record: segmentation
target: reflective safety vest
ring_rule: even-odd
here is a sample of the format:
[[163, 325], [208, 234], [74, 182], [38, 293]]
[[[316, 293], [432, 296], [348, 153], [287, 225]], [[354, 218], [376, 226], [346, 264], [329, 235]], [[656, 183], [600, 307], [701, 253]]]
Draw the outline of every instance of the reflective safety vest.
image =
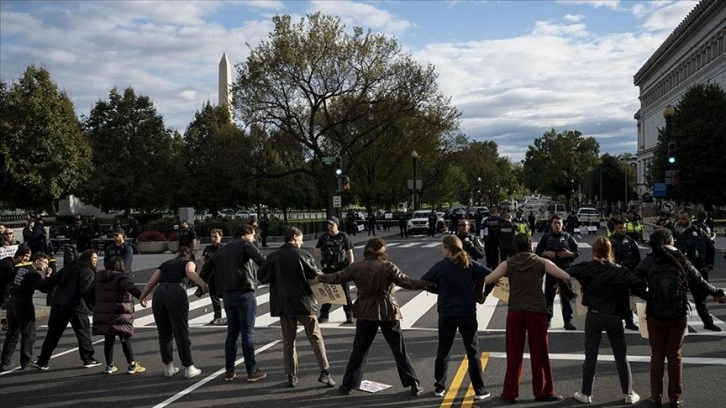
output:
[[529, 236], [533, 235], [532, 234], [527, 221], [523, 219], [514, 219], [512, 222], [515, 228], [515, 234], [520, 233], [526, 234]]

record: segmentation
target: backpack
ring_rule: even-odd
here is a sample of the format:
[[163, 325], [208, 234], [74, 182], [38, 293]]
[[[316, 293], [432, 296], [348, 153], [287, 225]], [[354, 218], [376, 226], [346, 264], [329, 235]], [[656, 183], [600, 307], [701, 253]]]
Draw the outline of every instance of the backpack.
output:
[[687, 283], [676, 268], [670, 265], [666, 266], [657, 263], [648, 274], [648, 292], [649, 296], [648, 303], [650, 306], [648, 310], [649, 315], [662, 320], [673, 320], [686, 316], [690, 309], [687, 299], [688, 288]]

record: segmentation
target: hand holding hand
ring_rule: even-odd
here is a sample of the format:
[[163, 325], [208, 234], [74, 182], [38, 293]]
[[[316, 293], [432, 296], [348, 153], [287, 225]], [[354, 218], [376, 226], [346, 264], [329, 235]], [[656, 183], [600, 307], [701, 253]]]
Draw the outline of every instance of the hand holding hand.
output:
[[723, 304], [726, 303], [726, 295], [725, 295], [718, 297], [714, 297], [714, 298], [719, 304]]
[[477, 302], [477, 303], [482, 304], [484, 304], [486, 300], [486, 295], [483, 293], [478, 297]]
[[140, 301], [140, 305], [145, 308], [147, 307], [148, 303], [147, 304], [147, 299], [145, 298], [141, 298]]

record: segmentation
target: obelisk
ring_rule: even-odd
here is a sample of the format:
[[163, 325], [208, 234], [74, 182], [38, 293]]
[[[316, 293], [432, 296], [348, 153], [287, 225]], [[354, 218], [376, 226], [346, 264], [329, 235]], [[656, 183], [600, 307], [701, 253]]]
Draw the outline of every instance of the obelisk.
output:
[[219, 106], [224, 106], [231, 110], [231, 67], [225, 52], [222, 57], [219, 64], [219, 72], [218, 95], [219, 99], [218, 102]]

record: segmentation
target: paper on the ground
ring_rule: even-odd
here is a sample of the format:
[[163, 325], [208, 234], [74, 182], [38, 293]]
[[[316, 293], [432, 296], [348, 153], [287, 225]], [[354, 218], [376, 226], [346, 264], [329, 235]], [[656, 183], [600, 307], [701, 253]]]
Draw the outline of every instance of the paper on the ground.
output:
[[368, 380], [363, 380], [358, 388], [362, 391], [373, 393], [392, 387], [391, 385], [376, 382]]

